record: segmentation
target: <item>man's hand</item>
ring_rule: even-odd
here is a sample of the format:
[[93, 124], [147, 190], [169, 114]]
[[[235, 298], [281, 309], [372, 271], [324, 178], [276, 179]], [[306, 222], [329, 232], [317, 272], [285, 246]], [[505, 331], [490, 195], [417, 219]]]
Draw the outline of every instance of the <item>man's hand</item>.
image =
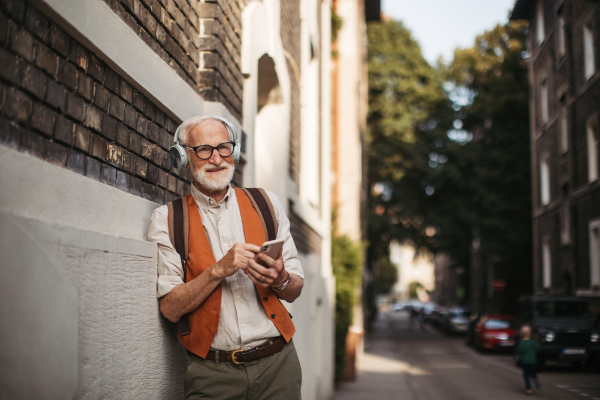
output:
[[234, 275], [239, 268], [245, 271], [250, 261], [252, 261], [261, 248], [255, 245], [246, 243], [235, 243], [231, 249], [224, 255], [222, 259], [217, 262], [215, 271], [220, 278], [224, 278]]
[[249, 261], [246, 271], [246, 275], [257, 285], [261, 287], [267, 287], [271, 286], [276, 288], [281, 286], [288, 278], [289, 273], [285, 270], [282, 255], [282, 251], [281, 249], [276, 259], [274, 259], [263, 253], [258, 255], [258, 259], [265, 264], [269, 266], [269, 268], [267, 268], [257, 262], [253, 259]]
[[236, 243], [227, 253], [224, 257], [201, 274], [194, 279], [190, 281], [175, 287], [165, 296], [160, 299], [160, 308], [163, 315], [172, 322], [177, 322], [181, 316], [198, 308], [215, 289], [221, 283], [223, 279], [234, 274], [239, 269], [246, 270], [249, 261], [254, 259], [255, 255], [261, 248], [252, 244]]

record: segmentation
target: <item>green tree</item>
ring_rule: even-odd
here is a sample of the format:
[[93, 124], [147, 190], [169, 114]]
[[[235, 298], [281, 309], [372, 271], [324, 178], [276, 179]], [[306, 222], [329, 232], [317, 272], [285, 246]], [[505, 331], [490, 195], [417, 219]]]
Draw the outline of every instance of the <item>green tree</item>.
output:
[[427, 209], [426, 205], [432, 189], [429, 183], [435, 173], [429, 166], [431, 152], [443, 147], [448, 140], [445, 127], [450, 121], [450, 108], [439, 73], [425, 61], [418, 44], [400, 21], [384, 21], [369, 24], [367, 29], [368, 45], [369, 110], [368, 117], [368, 175], [371, 192], [369, 198], [368, 264], [375, 274], [376, 292], [383, 293], [393, 286], [397, 277], [393, 276], [391, 280], [376, 275], [389, 270], [389, 244], [391, 239], [410, 240], [417, 246], [430, 245], [431, 236], [427, 236], [425, 216]]
[[419, 248], [448, 252], [456, 263], [469, 266], [471, 259], [471, 246], [475, 233], [481, 240], [482, 250], [491, 255], [499, 266], [529, 268], [531, 250], [529, 145], [526, 25], [517, 23], [497, 27], [478, 36], [472, 49], [456, 49], [454, 61], [448, 65], [429, 66], [422, 56], [418, 45], [400, 22], [388, 21], [368, 25], [369, 108], [368, 121], [368, 142], [370, 197], [368, 266], [374, 267], [387, 257], [390, 240], [409, 241]]
[[361, 280], [363, 257], [363, 251], [361, 246], [352, 242], [346, 235], [342, 236], [333, 236], [332, 241], [332, 268], [336, 281], [335, 335], [335, 377], [337, 382], [344, 372], [345, 364], [345, 346], [348, 329], [352, 325], [353, 310], [357, 300], [356, 294]]

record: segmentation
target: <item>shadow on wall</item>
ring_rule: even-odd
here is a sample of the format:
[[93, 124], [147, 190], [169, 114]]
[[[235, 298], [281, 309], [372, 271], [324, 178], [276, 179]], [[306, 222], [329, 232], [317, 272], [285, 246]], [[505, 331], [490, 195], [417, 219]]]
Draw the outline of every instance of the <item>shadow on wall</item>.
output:
[[259, 60], [258, 65], [258, 90], [257, 113], [260, 113], [261, 109], [268, 104], [283, 104], [283, 99], [280, 86], [273, 59], [268, 54], [264, 54]]
[[0, 358], [2, 362], [0, 369], [0, 398], [23, 399], [49, 398], [64, 399], [74, 398], [77, 388], [78, 364], [78, 302], [68, 282], [35, 241], [11, 217], [0, 213], [0, 247], [3, 288], [0, 292]]

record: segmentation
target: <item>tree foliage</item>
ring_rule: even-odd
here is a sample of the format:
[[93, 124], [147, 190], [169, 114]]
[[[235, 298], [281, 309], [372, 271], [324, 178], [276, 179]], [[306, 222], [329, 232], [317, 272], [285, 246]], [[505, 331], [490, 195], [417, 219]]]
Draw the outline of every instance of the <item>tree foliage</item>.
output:
[[388, 257], [389, 241], [411, 241], [415, 247], [448, 252], [455, 262], [469, 264], [474, 234], [481, 238], [481, 248], [493, 256], [499, 264], [530, 264], [530, 164], [529, 143], [526, 24], [516, 23], [497, 27], [478, 36], [472, 49], [456, 49], [454, 60], [447, 66], [431, 67], [422, 57], [419, 46], [400, 22], [387, 21], [368, 25], [369, 108], [368, 133], [369, 180], [372, 189], [369, 198], [369, 265], [378, 265], [380, 259]]
[[342, 376], [345, 366], [345, 346], [348, 329], [352, 323], [353, 309], [357, 300], [356, 293], [359, 287], [362, 270], [363, 258], [363, 250], [361, 246], [352, 242], [347, 236], [333, 236], [332, 241], [332, 267], [336, 282], [335, 336], [335, 374], [336, 382]]
[[390, 239], [411, 240], [416, 246], [429, 245], [426, 234], [425, 207], [431, 188], [429, 183], [436, 173], [429, 167], [430, 153], [444, 146], [448, 140], [444, 126], [450, 120], [448, 103], [439, 73], [425, 61], [418, 44], [400, 21], [386, 21], [370, 24], [367, 29], [368, 41], [369, 97], [368, 132], [368, 167], [371, 190], [369, 201], [369, 262], [384, 264], [389, 255], [388, 251]]

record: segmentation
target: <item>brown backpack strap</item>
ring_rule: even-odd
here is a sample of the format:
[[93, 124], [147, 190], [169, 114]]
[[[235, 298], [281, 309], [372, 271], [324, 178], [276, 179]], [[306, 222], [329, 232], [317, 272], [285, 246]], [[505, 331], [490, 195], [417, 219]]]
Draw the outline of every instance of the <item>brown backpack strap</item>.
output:
[[[183, 272], [183, 279], [186, 283], [186, 272], [187, 268], [186, 264], [188, 257], [189, 247], [188, 249], [189, 229], [188, 208], [186, 196], [174, 200], [168, 203], [168, 215], [169, 233], [170, 239], [177, 252], [180, 256]], [[186, 335], [190, 333], [188, 315], [186, 314], [179, 319], [179, 335]]]
[[263, 189], [257, 188], [240, 188], [245, 192], [259, 216], [263, 225], [264, 230], [269, 241], [275, 240], [278, 232], [278, 223], [273, 206], [268, 195]]

